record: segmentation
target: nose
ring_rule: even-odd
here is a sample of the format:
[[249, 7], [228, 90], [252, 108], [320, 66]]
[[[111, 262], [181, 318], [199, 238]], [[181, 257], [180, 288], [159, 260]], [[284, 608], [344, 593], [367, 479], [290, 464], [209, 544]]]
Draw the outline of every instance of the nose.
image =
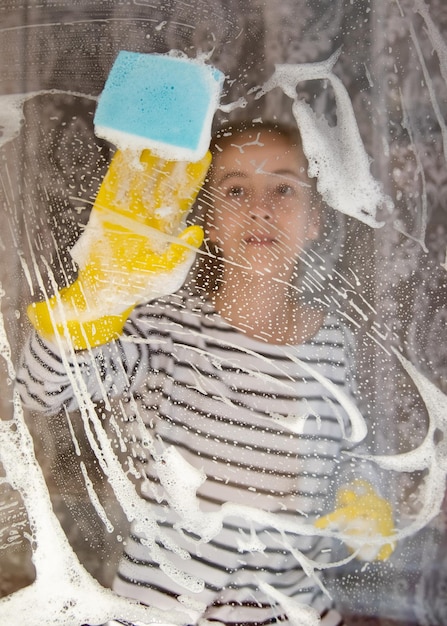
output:
[[252, 194], [254, 195], [247, 200], [248, 208], [248, 212], [251, 218], [255, 220], [259, 219], [262, 220], [268, 220], [272, 219], [273, 215], [273, 210], [272, 199], [266, 194]]

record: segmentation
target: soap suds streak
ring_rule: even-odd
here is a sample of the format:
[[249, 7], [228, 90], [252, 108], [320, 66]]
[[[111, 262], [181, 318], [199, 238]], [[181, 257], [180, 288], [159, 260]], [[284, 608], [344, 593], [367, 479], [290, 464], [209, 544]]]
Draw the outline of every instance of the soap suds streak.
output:
[[[0, 617], [5, 624], [19, 623], [23, 626], [40, 626], [43, 621], [50, 626], [77, 626], [81, 623], [88, 622], [94, 625], [124, 615], [130, 619], [141, 619], [150, 623], [169, 619], [163, 612], [145, 607], [119, 596], [101, 586], [83, 568], [72, 549], [53, 511], [45, 480], [35, 457], [32, 438], [26, 426], [18, 394], [14, 394], [14, 419], [0, 421], [0, 457], [9, 482], [22, 496], [27, 512], [32, 534], [33, 560], [36, 571], [36, 579], [31, 585], [0, 600]], [[169, 620], [182, 623], [185, 617], [170, 611]]]
[[[7, 623], [13, 623], [23, 615], [23, 622], [26, 626], [41, 625], [43, 621], [48, 624], [71, 624], [78, 626], [80, 620], [109, 619], [114, 615], [125, 615], [127, 619], [139, 619], [145, 621], [155, 619], [154, 614], [125, 600], [117, 598], [98, 589], [94, 579], [86, 579], [72, 552], [66, 549], [64, 537], [51, 514], [51, 506], [45, 496], [43, 502], [45, 513], [42, 517], [42, 524], [34, 526], [37, 549], [36, 560], [39, 564], [38, 579], [35, 585], [17, 596], [11, 596], [11, 601], [0, 601], [0, 617]], [[412, 471], [415, 467], [429, 470], [426, 488], [424, 505], [416, 521], [397, 534], [398, 538], [413, 533], [431, 520], [439, 509], [442, 483], [446, 473], [445, 455], [441, 446], [434, 443], [432, 435], [436, 426], [445, 434], [445, 420], [439, 410], [440, 405], [445, 407], [445, 400], [421, 375], [414, 372], [406, 362], [402, 361], [406, 370], [417, 384], [432, 420], [427, 438], [419, 451], [386, 459], [382, 457], [370, 457], [374, 461], [391, 471], [406, 472]], [[81, 384], [81, 375], [77, 370], [73, 375], [73, 382], [79, 402], [84, 406], [83, 415], [86, 430], [104, 471], [112, 475], [118, 472], [114, 484], [115, 491], [131, 519], [145, 519], [147, 512], [136, 496], [128, 506], [130, 483], [123, 479], [124, 474], [116, 459], [108, 451], [109, 443], [96, 420], [95, 406], [89, 401], [88, 392]], [[21, 422], [20, 406], [14, 398], [15, 420], [19, 426], [20, 435], [12, 435], [10, 425], [5, 421], [1, 423], [1, 441], [2, 461], [14, 457], [17, 465], [17, 448], [30, 451], [30, 444]], [[3, 145], [15, 137], [20, 132], [21, 108], [26, 99], [51, 92], [44, 91], [31, 94], [24, 94], [0, 100], [7, 105], [2, 111], [9, 111], [10, 117], [5, 125], [11, 132], [5, 134], [0, 140]], [[180, 509], [186, 506], [188, 513], [184, 522], [205, 533], [209, 518], [203, 517], [201, 512], [197, 510], [194, 492], [189, 493], [185, 504], [171, 488], [173, 501]], [[364, 207], [355, 207], [351, 214], [374, 227], [381, 225], [375, 221], [375, 210], [384, 199], [368, 173], [362, 182], [373, 191], [376, 204], [365, 214]], [[256, 509], [243, 508], [227, 503], [213, 521], [218, 526], [227, 515], [237, 515], [254, 522], [259, 520], [259, 513]], [[432, 41], [437, 43], [436, 47], [444, 73], [446, 66], [445, 45], [441, 46], [437, 37], [438, 33], [428, 15], [425, 4], [416, 1], [415, 7], [425, 19]], [[62, 560], [50, 575], [49, 569], [43, 569], [42, 549], [50, 548], [53, 554], [55, 544], [61, 547]], [[9, 376], [13, 379], [14, 375], [10, 351], [3, 322], [1, 317], [1, 354], [6, 362]], [[339, 99], [337, 103], [345, 103], [340, 85], [331, 72], [332, 67], [327, 61], [317, 69], [332, 83]], [[52, 587], [55, 573], [60, 576], [60, 601], [53, 609], [48, 602], [48, 589]], [[165, 456], [159, 457], [160, 467], [175, 476], [178, 458], [174, 463], [172, 449], [167, 448]], [[72, 615], [61, 619], [62, 603], [74, 588], [74, 596], [79, 596], [72, 609]], [[360, 150], [362, 164], [369, 167], [355, 133], [356, 125], [349, 118], [345, 127], [353, 130], [349, 140]], [[316, 617], [304, 608], [302, 613], [293, 611], [294, 616], [299, 614], [300, 624], [315, 624]], [[310, 124], [315, 122], [309, 112], [299, 104], [294, 109], [297, 117]], [[20, 485], [25, 478], [24, 474], [17, 475], [16, 470], [11, 464], [8, 474], [13, 484]], [[288, 601], [265, 584], [264, 589], [274, 600], [286, 605]], [[338, 210], [337, 199], [329, 182], [322, 188]], [[145, 446], [153, 452], [153, 444], [142, 421], [140, 427], [145, 433]], [[32, 455], [25, 457], [24, 466], [39, 470]], [[21, 256], [22, 267], [31, 289], [30, 268]], [[282, 527], [274, 516], [266, 516], [265, 523], [277, 528]], [[297, 533], [309, 532], [309, 526], [292, 525]], [[35, 481], [39, 484], [38, 494], [46, 494], [46, 486], [40, 481], [41, 477]], [[278, 84], [284, 85], [279, 66], [275, 79]], [[354, 420], [362, 435], [362, 423], [357, 414]], [[383, 339], [386, 332], [373, 328], [379, 339]], [[41, 532], [40, 528], [47, 525], [50, 531], [57, 528], [55, 532]], [[368, 334], [381, 348], [386, 349], [373, 335]], [[95, 619], [91, 611], [97, 602], [98, 606]], [[302, 75], [309, 77], [316, 68], [314, 67]], [[171, 476], [167, 476], [165, 483], [169, 487], [172, 483]], [[33, 505], [30, 501], [30, 517], [37, 516], [33, 511]], [[79, 97], [95, 99], [85, 94], [71, 94]], [[25, 499], [29, 496], [27, 487], [22, 489]], [[428, 397], [438, 398], [439, 404], [432, 403]], [[2, 177], [2, 183], [7, 197], [7, 184]], [[350, 302], [354, 310], [361, 315], [357, 305]], [[29, 617], [27, 613], [31, 606], [35, 616]], [[162, 563], [165, 570], [169, 572], [169, 564]], [[77, 573], [69, 580], [65, 574]], [[42, 597], [41, 603], [36, 605], [36, 597]], [[314, 284], [318, 290], [319, 284], [315, 277]], [[338, 293], [339, 298], [345, 299], [344, 294]], [[104, 398], [107, 402], [106, 390], [104, 386]], [[137, 337], [128, 340], [138, 342]], [[99, 443], [94, 443], [99, 434]], [[158, 619], [167, 619], [162, 614]], [[313, 138], [310, 130], [308, 138]], [[98, 381], [101, 376], [97, 370]], [[68, 93], [54, 91], [50, 93]]]
[[[0, 617], [7, 623], [17, 623], [18, 619], [23, 626], [39, 626], [44, 619], [47, 624], [56, 626], [79, 626], [80, 621], [98, 623], [122, 616], [131, 619], [140, 619], [150, 622], [159, 620], [183, 623], [185, 617], [170, 610], [168, 617], [162, 612], [144, 607], [102, 588], [82, 567], [67, 540], [53, 511], [45, 480], [34, 454], [33, 442], [25, 423], [22, 409], [18, 395], [14, 393], [14, 419], [0, 421], [0, 458], [10, 484], [22, 494], [32, 532], [33, 560], [36, 570], [36, 581], [26, 588], [0, 600]], [[72, 375], [73, 388], [78, 399], [87, 437], [99, 463], [110, 482], [123, 509], [131, 520], [138, 516], [148, 528], [155, 527], [156, 523], [147, 509], [147, 503], [138, 497], [111, 449], [111, 445], [94, 410], [94, 406], [84, 387], [82, 376]], [[0, 333], [3, 349], [1, 354], [15, 378], [8, 342], [2, 326]], [[71, 610], [66, 612], [66, 598], [71, 597]], [[91, 434], [90, 421], [95, 425], [95, 438]], [[61, 354], [68, 371], [69, 367], [62, 348]], [[167, 565], [163, 555], [162, 564]], [[44, 290], [42, 280], [39, 286]]]
[[23, 113], [23, 107], [26, 101], [42, 95], [54, 95], [61, 94], [90, 100], [97, 101], [97, 97], [85, 93], [63, 90], [54, 89], [50, 90], [42, 90], [18, 94], [6, 95], [0, 95], [0, 128], [3, 132], [0, 136], [0, 148], [17, 137], [20, 132], [21, 125], [24, 120]]
[[[445, 494], [445, 483], [447, 476], [447, 451], [445, 443], [447, 439], [447, 396], [424, 376], [406, 359], [396, 349], [392, 349], [393, 353], [413, 381], [426, 407], [429, 420], [427, 432], [424, 440], [418, 448], [405, 453], [387, 456], [381, 455], [354, 455], [360, 458], [367, 459], [375, 463], [381, 468], [398, 472], [412, 472], [428, 470], [424, 483], [422, 498], [422, 505], [414, 520], [402, 529], [397, 530], [393, 540], [398, 540], [413, 535], [427, 525], [440, 512]], [[436, 442], [435, 431], [442, 433], [442, 437]]]
[[[212, 519], [215, 524], [214, 529], [218, 529], [220, 525], [220, 521], [233, 517], [241, 519], [246, 519], [250, 524], [255, 523], [264, 522], [260, 518], [260, 510], [250, 507], [242, 507], [233, 503], [229, 502], [224, 503], [221, 508], [217, 510], [216, 515], [212, 518], [207, 517], [205, 511], [199, 511], [197, 515], [191, 515], [191, 511], [198, 510], [193, 507], [197, 506], [196, 497], [192, 492], [190, 504], [188, 507], [188, 501], [184, 502], [181, 498], [176, 501], [180, 507], [186, 506], [189, 512], [185, 518], [180, 517], [178, 526], [179, 530], [185, 525], [188, 530], [192, 528], [198, 532], [205, 529], [208, 534], [210, 531], [208, 522]], [[301, 528], [296, 522], [293, 517], [283, 519], [274, 513], [265, 517], [265, 523], [268, 527], [277, 529], [294, 534], [301, 535], [305, 532], [307, 536], [313, 536], [319, 534], [310, 522], [306, 521]], [[180, 578], [184, 584], [191, 585], [190, 589], [195, 590], [200, 581], [194, 580], [190, 578], [184, 580], [181, 576], [181, 572], [176, 568], [168, 563], [162, 562], [162, 570], [168, 572], [170, 577]], [[160, 457], [164, 460], [166, 464], [161, 463], [161, 469], [169, 468], [170, 456], [164, 457], [162, 452]], [[168, 480], [166, 484], [172, 489], [172, 481]], [[161, 558], [161, 555], [155, 553], [155, 557]], [[171, 471], [170, 476], [175, 475], [175, 471]], [[268, 359], [264, 365], [270, 365]], [[182, 327], [179, 327], [179, 332], [181, 332]], [[153, 458], [157, 459], [157, 454]]]
[[[303, 148], [309, 164], [308, 172], [310, 177], [316, 177], [318, 190], [327, 203], [336, 210], [352, 216], [374, 228], [381, 227], [383, 223], [376, 220], [376, 212], [379, 208], [392, 207], [392, 202], [383, 192], [380, 185], [371, 175], [369, 158], [365, 151], [355, 118], [350, 98], [343, 84], [332, 71], [341, 51], [340, 50], [327, 60], [320, 63], [276, 65], [274, 73], [257, 94], [257, 99], [274, 88], [279, 86], [293, 101], [293, 112], [301, 133]], [[331, 128], [324, 118], [318, 118], [307, 103], [299, 99], [297, 92], [297, 85], [304, 80], [328, 80], [334, 91], [337, 115], [337, 124]]]
[[104, 525], [108, 533], [112, 533], [114, 531], [114, 527], [108, 518], [105, 510], [101, 503], [99, 498], [95, 490], [93, 483], [88, 475], [87, 469], [85, 464], [82, 460], [80, 463], [80, 467], [88, 495], [90, 501], [94, 507], [97, 513], [99, 518]]
[[416, 161], [415, 178], [420, 178], [421, 184], [421, 192], [420, 215], [418, 215], [419, 224], [416, 229], [420, 232], [413, 236], [407, 232], [396, 222], [394, 226], [398, 231], [419, 244], [424, 252], [427, 253], [428, 249], [425, 242], [427, 223], [427, 188], [425, 174], [423, 166], [415, 140], [410, 115], [407, 109], [402, 92], [400, 94], [403, 114], [402, 127], [406, 129], [412, 146], [412, 152]]
[[427, 68], [422, 52], [414, 27], [410, 21], [410, 34], [421, 65], [422, 71], [429, 94], [432, 106], [435, 116], [440, 128], [443, 144], [444, 157], [447, 161], [447, 126], [443, 116], [442, 112], [438, 103], [434, 88], [433, 82]]

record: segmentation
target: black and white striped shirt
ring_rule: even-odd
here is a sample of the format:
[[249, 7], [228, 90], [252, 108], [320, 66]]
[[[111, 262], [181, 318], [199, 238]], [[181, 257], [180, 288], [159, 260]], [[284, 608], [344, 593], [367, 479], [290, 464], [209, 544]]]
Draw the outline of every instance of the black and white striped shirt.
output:
[[[180, 293], [155, 303], [137, 307], [125, 326], [122, 338], [89, 354], [80, 353], [76, 361], [90, 395], [95, 400], [110, 396], [124, 396], [130, 433], [138, 413], [151, 435], [158, 454], [173, 447], [188, 467], [196, 468], [207, 478], [197, 485], [197, 501], [201, 515], [221, 513], [226, 502], [232, 504], [219, 532], [206, 541], [199, 541], [193, 527], [182, 523], [182, 512], [167, 505], [169, 497], [154, 460], [146, 456], [135, 440], [135, 449], [145, 478], [141, 488], [142, 496], [151, 502], [166, 535], [179, 549], [159, 545], [171, 567], [159, 567], [160, 561], [145, 544], [144, 536], [135, 530], [127, 541], [114, 586], [118, 593], [160, 608], [183, 610], [186, 595], [200, 604], [191, 610], [191, 623], [204, 619], [231, 624], [265, 624], [287, 620], [287, 609], [268, 592], [272, 588], [300, 603], [313, 606], [324, 616], [323, 624], [338, 624], [336, 614], [330, 611], [331, 602], [303, 568], [305, 562], [325, 563], [331, 559], [328, 539], [293, 531], [295, 523], [311, 526], [315, 517], [329, 510], [342, 463], [343, 431], [350, 428], [345, 411], [324, 381], [328, 381], [350, 397], [352, 367], [350, 334], [335, 316], [328, 316], [314, 339], [300, 346], [271, 345], [251, 338], [228, 325], [206, 301]], [[73, 411], [78, 403], [59, 354], [34, 334], [28, 344], [18, 381], [25, 405], [51, 414], [64, 406]], [[201, 590], [192, 593], [181, 581], [202, 580]]]

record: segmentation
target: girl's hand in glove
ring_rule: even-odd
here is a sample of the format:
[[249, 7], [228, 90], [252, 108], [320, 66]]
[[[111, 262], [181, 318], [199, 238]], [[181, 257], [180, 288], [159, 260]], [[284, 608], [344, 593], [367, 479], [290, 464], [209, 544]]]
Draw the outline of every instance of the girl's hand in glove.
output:
[[84, 349], [108, 342], [119, 335], [128, 316], [135, 305], [176, 291], [183, 283], [203, 238], [202, 228], [194, 226], [184, 229], [184, 222], [207, 172], [211, 158], [209, 153], [198, 163], [166, 161], [145, 150], [139, 155], [118, 151], [114, 157], [96, 198], [89, 221], [84, 232], [71, 253], [79, 268], [77, 280], [48, 300], [30, 305], [28, 314], [36, 330], [50, 341], [57, 334], [69, 340], [75, 349]]
[[[354, 553], [358, 551], [357, 558], [367, 561], [380, 560], [387, 560], [395, 548], [395, 542], [376, 543], [377, 539], [393, 536], [394, 526], [392, 508], [389, 502], [378, 495], [370, 483], [363, 480], [356, 480], [338, 490], [336, 500], [336, 510], [316, 520], [315, 525], [321, 529], [335, 530], [341, 534], [343, 540]], [[374, 539], [374, 543], [369, 542]]]

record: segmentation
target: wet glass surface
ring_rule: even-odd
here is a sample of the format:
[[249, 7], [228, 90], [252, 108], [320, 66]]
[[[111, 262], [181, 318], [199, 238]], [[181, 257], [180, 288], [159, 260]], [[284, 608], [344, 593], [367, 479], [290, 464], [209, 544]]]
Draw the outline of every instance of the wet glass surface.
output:
[[[207, 611], [240, 583], [277, 615], [280, 608], [294, 624], [318, 624], [316, 614], [286, 601], [305, 570], [306, 585], [325, 590], [312, 603], [319, 613], [333, 598], [348, 623], [444, 624], [447, 620], [446, 453], [447, 354], [445, 349], [447, 245], [446, 192], [447, 8], [441, 0], [281, 2], [240, 1], [182, 2], [10, 2], [0, 7], [0, 190], [3, 215], [0, 236], [1, 349], [0, 616], [5, 623], [99, 624], [115, 618], [142, 624], [152, 614], [110, 591], [123, 548], [137, 560], [138, 549], [128, 538], [130, 523], [182, 601], [155, 620], [177, 622], [173, 609], [191, 611], [192, 619], [237, 620]], [[299, 126], [307, 162], [299, 168], [299, 206], [318, 206], [318, 235], [301, 233], [296, 271], [275, 274], [275, 288], [289, 282], [299, 310], [292, 333], [281, 316], [262, 326], [249, 318], [234, 320], [234, 299], [247, 311], [257, 284], [258, 312], [284, 310], [278, 306], [279, 290], [261, 291], [268, 283], [244, 283], [230, 271], [217, 276], [217, 292], [233, 298], [202, 306], [208, 274], [219, 246], [232, 260], [229, 269], [260, 268], [252, 276], [264, 276], [289, 254], [302, 222], [293, 222], [284, 248], [261, 250], [266, 235], [246, 226], [244, 238], [258, 244], [255, 253], [224, 248], [223, 214], [235, 215], [227, 241], [234, 241], [248, 202], [239, 178], [228, 190], [213, 172], [189, 220], [200, 225], [212, 205], [217, 235], [205, 227], [205, 243], [183, 291], [159, 309], [149, 307], [124, 341], [138, 373], [130, 390], [104, 367], [119, 359], [112, 344], [92, 363], [85, 352], [76, 361], [69, 341], [59, 361], [68, 378], [54, 379], [54, 363], [42, 362], [43, 347], [34, 360], [47, 391], [28, 381], [34, 400], [21, 401], [24, 374], [18, 362], [31, 331], [26, 307], [75, 282], [79, 269], [70, 252], [82, 234], [116, 146], [95, 136], [93, 120], [98, 97], [119, 50], [155, 53], [180, 51], [190, 58], [203, 58], [227, 76], [213, 127], [247, 119]], [[346, 548], [347, 527], [315, 527], [314, 520], [336, 509], [336, 489], [359, 477], [370, 481], [393, 508], [395, 549], [387, 561], [360, 560]], [[202, 563], [221, 541], [234, 548], [231, 562], [218, 556], [226, 576], [214, 596]], [[168, 357], [184, 366], [181, 397], [171, 387]], [[45, 413], [39, 410], [39, 392], [58, 399], [66, 382], [72, 391]], [[245, 142], [237, 140], [233, 150], [243, 157], [261, 140], [255, 135]], [[163, 498], [176, 515], [169, 533], [163, 523]], [[151, 329], [155, 359], [146, 363], [142, 348]], [[377, 551], [388, 543], [367, 524]], [[253, 152], [257, 175], [270, 168]], [[176, 543], [159, 554], [156, 547], [171, 541]], [[284, 558], [278, 565], [272, 555], [280, 551]], [[106, 296], [94, 293], [99, 308]], [[353, 457], [345, 452], [359, 442]]]

